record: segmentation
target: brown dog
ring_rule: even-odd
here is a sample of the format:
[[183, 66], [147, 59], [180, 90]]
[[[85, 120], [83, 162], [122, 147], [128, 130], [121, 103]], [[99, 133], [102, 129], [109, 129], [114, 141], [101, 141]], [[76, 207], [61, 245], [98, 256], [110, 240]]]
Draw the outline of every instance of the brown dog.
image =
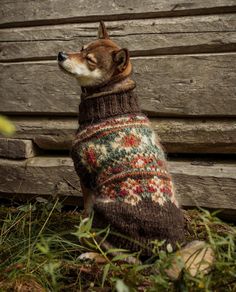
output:
[[127, 49], [122, 49], [115, 43], [109, 39], [105, 26], [101, 21], [99, 29], [99, 39], [82, 47], [80, 52], [71, 54], [59, 53], [58, 57], [59, 65], [77, 78], [82, 89], [79, 117], [80, 126], [72, 150], [72, 157], [80, 179], [84, 198], [85, 214], [89, 215], [94, 210], [94, 226], [103, 227], [110, 225], [112, 231], [131, 237], [135, 242], [131, 243], [112, 234], [109, 239], [112, 243], [134, 251], [143, 248], [143, 254], [151, 254], [149, 243], [156, 239], [163, 240], [175, 247], [177, 242], [184, 243], [184, 219], [174, 195], [171, 179], [166, 168], [166, 164], [164, 154], [147, 119], [140, 111], [136, 95], [132, 92], [136, 84], [130, 78], [132, 67]]
[[110, 39], [102, 21], [99, 26], [98, 39], [82, 47], [80, 52], [67, 54], [62, 52], [58, 54], [59, 66], [77, 78], [82, 90], [79, 112], [79, 121], [80, 125], [72, 149], [72, 156], [76, 170], [80, 178], [84, 199], [85, 215], [89, 216], [94, 210], [94, 219], [93, 223], [95, 227], [103, 228], [110, 225], [111, 233], [108, 238], [109, 242], [118, 247], [126, 248], [132, 251], [142, 250], [142, 255], [149, 257], [152, 253], [152, 242], [156, 239], [165, 241], [164, 247], [170, 244], [174, 249], [178, 244], [183, 244], [185, 240], [184, 218], [176, 200], [170, 175], [167, 170], [164, 153], [154, 133], [146, 116], [141, 113], [134, 90], [136, 84], [130, 77], [132, 69], [128, 50], [120, 47]]

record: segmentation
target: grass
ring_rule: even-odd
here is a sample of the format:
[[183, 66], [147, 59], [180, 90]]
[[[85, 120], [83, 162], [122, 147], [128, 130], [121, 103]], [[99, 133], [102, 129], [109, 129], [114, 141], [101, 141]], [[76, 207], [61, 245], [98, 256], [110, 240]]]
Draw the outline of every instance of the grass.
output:
[[[1, 232], [0, 237], [0, 291], [76, 291], [116, 291], [120, 292], [137, 291], [236, 291], [236, 228], [219, 220], [215, 214], [211, 214], [205, 210], [197, 210], [187, 211], [185, 215], [188, 222], [188, 239], [205, 239], [213, 249], [216, 257], [212, 271], [206, 275], [199, 273], [194, 277], [184, 270], [180, 278], [174, 282], [169, 279], [165, 272], [173, 258], [174, 254], [160, 249], [162, 243], [156, 242], [153, 252], [153, 260], [149, 262], [130, 264], [123, 260], [123, 255], [112, 256], [112, 250], [104, 250], [96, 239], [95, 233], [91, 226], [91, 221], [81, 221], [79, 212], [74, 211], [66, 212], [61, 210], [61, 205], [57, 200], [53, 203], [43, 201], [16, 207], [0, 207]], [[97, 263], [81, 259], [80, 254], [94, 250], [102, 256], [102, 263]], [[109, 229], [99, 231], [100, 236], [106, 238]], [[88, 246], [84, 247], [80, 242], [81, 238], [88, 241]], [[138, 258], [138, 253], [132, 256]]]

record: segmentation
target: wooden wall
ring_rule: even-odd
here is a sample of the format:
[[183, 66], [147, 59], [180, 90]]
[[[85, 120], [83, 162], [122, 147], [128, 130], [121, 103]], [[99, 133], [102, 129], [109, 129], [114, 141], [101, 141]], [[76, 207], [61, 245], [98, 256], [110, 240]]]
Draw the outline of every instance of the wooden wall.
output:
[[236, 170], [235, 163], [236, 143], [236, 2], [223, 0], [208, 1], [150, 0], [115, 1], [101, 0], [94, 1], [64, 0], [25, 1], [1, 0], [0, 13], [0, 58], [1, 74], [0, 113], [10, 117], [17, 127], [17, 133], [10, 139], [0, 137], [0, 196], [6, 198], [27, 198], [59, 194], [69, 202], [81, 202], [79, 186], [68, 151], [74, 133], [77, 127], [77, 114], [80, 91], [76, 81], [65, 75], [58, 68], [56, 58], [58, 51], [75, 51], [84, 44], [96, 38], [99, 19], [105, 20], [111, 37], [121, 45], [130, 49], [134, 70], [134, 78], [137, 82], [137, 90], [142, 108], [151, 118], [155, 130], [159, 135], [170, 158], [170, 169], [175, 181], [178, 196], [184, 206], [200, 206], [215, 209], [221, 208], [226, 213], [236, 217]]

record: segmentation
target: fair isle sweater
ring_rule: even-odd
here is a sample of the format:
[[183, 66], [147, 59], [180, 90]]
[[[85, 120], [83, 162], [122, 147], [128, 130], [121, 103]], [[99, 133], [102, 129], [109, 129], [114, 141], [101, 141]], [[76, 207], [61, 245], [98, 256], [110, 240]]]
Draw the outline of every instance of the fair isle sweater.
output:
[[[112, 114], [93, 123], [86, 123], [80, 127], [73, 145], [72, 156], [78, 174], [84, 185], [88, 188], [93, 189], [96, 194], [96, 199], [94, 207], [94, 227], [103, 228], [110, 226], [111, 232], [108, 239], [113, 245], [135, 251], [142, 250], [142, 255], [151, 255], [152, 240], [165, 240], [165, 245], [169, 243], [175, 248], [177, 243], [182, 244], [184, 240], [184, 219], [175, 196], [171, 178], [168, 172], [164, 153], [147, 117], [136, 110], [136, 105], [129, 104], [130, 96], [135, 96], [122, 93], [122, 98], [116, 97], [115, 107], [123, 111], [128, 106], [129, 110], [121, 115]], [[108, 108], [108, 112], [112, 112], [109, 107], [114, 108], [114, 104], [106, 103], [109, 97], [101, 99]], [[96, 103], [95, 109], [99, 108]], [[111, 100], [114, 102], [114, 95]]]

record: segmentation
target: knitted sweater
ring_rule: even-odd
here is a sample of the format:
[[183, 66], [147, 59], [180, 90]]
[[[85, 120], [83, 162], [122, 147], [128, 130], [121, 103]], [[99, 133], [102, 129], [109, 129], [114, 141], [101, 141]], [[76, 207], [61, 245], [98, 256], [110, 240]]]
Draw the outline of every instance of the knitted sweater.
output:
[[[94, 227], [104, 228], [110, 225], [111, 233], [108, 240], [116, 246], [129, 249], [133, 251], [143, 250], [142, 255], [151, 255], [152, 240], [166, 240], [165, 244], [170, 243], [174, 248], [177, 242], [184, 243], [184, 220], [174, 194], [172, 182], [166, 166], [165, 156], [157, 138], [146, 116], [140, 113], [129, 113], [103, 119], [99, 122], [85, 125], [79, 129], [73, 146], [72, 155], [76, 169], [82, 181], [86, 187], [95, 190], [97, 198], [94, 207]], [[124, 234], [123, 238], [115, 233]], [[131, 241], [124, 237], [132, 237]]]

